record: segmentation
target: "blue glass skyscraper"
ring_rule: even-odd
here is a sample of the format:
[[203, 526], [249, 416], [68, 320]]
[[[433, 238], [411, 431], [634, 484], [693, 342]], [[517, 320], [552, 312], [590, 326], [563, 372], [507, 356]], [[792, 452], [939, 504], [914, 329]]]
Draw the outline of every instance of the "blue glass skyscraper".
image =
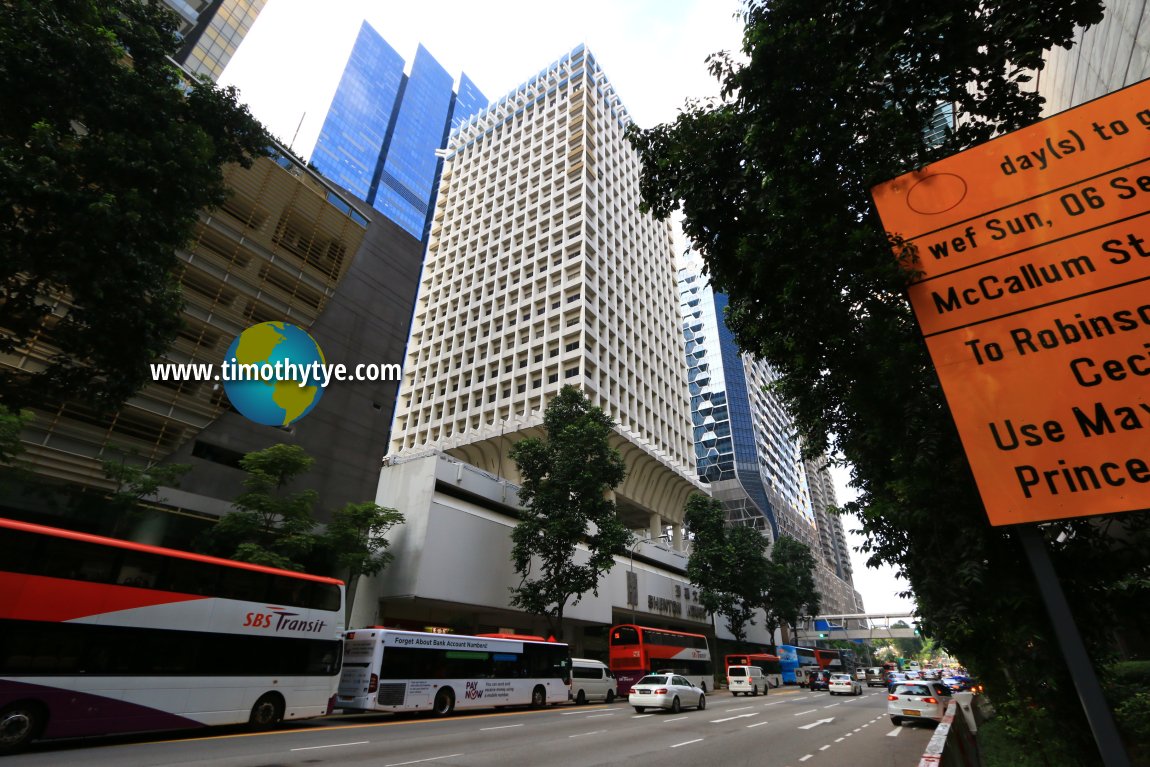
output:
[[405, 74], [405, 61], [369, 24], [364, 21], [312, 154], [312, 163], [325, 176], [360, 197], [412, 235], [426, 241], [441, 165], [435, 150], [444, 147], [452, 126], [486, 106], [487, 100], [467, 75], [462, 75], [458, 93], [453, 91], [454, 80], [423, 46], [419, 46], [409, 74]]

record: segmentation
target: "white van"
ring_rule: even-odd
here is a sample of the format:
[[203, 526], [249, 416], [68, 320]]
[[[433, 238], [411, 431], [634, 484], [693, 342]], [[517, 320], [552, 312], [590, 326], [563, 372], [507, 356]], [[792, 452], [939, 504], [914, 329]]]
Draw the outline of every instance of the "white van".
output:
[[595, 701], [613, 702], [617, 695], [617, 681], [608, 667], [601, 661], [589, 659], [571, 658], [571, 684], [568, 698], [579, 704]]
[[733, 695], [741, 694], [758, 696], [760, 688], [767, 695], [768, 685], [762, 669], [757, 666], [728, 666], [727, 671], [727, 678], [728, 688]]

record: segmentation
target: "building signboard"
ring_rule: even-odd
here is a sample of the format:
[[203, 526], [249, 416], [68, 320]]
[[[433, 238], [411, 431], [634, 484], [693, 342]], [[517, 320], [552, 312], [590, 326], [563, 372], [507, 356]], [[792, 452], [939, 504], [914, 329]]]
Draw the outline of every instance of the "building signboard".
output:
[[962, 440], [992, 525], [1007, 525], [1150, 508], [1150, 108], [1149, 79], [876, 186], [871, 191], [884, 226], [901, 258], [913, 253], [916, 276], [908, 293]]

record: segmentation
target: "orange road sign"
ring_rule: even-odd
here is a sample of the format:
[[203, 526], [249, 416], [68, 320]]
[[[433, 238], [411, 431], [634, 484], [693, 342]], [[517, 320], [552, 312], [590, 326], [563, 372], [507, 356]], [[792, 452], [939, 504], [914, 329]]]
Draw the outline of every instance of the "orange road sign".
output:
[[991, 525], [1007, 525], [1150, 508], [1150, 80], [1146, 80], [874, 187], [871, 195], [897, 254], [915, 273], [909, 296], [973, 470]]

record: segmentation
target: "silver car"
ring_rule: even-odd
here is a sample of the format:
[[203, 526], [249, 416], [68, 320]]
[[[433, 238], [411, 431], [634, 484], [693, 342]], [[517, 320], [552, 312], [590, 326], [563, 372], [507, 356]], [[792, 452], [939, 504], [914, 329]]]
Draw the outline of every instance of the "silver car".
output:
[[706, 705], [706, 697], [704, 691], [682, 676], [674, 674], [651, 674], [643, 677], [632, 686], [628, 699], [637, 713], [642, 713], [647, 708], [665, 708], [676, 714], [685, 706], [692, 706], [702, 711]]

